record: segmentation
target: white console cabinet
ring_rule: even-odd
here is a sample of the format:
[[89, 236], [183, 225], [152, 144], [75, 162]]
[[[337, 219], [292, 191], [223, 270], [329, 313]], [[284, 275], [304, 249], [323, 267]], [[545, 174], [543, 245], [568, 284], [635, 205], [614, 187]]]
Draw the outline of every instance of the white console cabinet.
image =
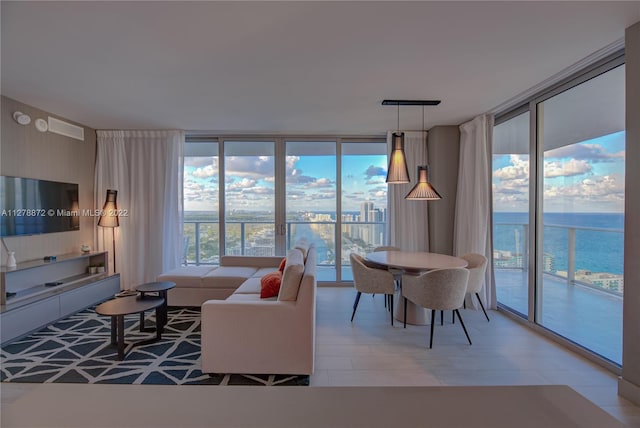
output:
[[[38, 260], [20, 263], [14, 268], [1, 267], [0, 276], [1, 294], [0, 317], [0, 342], [5, 343], [49, 324], [112, 296], [120, 290], [120, 275], [108, 275], [107, 252], [68, 254], [57, 256], [55, 261]], [[105, 272], [91, 273], [89, 267], [103, 265]]]

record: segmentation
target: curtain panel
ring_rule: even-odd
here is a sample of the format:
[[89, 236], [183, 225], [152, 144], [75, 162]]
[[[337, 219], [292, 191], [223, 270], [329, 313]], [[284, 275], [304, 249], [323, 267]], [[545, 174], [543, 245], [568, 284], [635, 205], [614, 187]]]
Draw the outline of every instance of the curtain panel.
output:
[[[180, 265], [182, 253], [182, 207], [184, 132], [171, 130], [111, 130], [97, 132], [97, 148], [95, 186], [96, 209], [102, 208], [108, 189], [118, 190], [117, 201], [119, 213], [119, 227], [114, 228], [115, 236], [115, 266], [121, 277], [121, 287], [124, 291], [146, 282], [154, 281], [159, 274]], [[96, 226], [98, 249], [109, 251], [111, 271], [114, 265], [113, 255], [112, 230]]]
[[[404, 132], [404, 147], [411, 183], [403, 184], [388, 184], [388, 220], [387, 224], [389, 241], [389, 245], [396, 246], [405, 251], [429, 251], [427, 201], [411, 201], [404, 199], [417, 181], [417, 166], [427, 164], [426, 132]], [[390, 153], [392, 146], [392, 132], [387, 133], [387, 142]]]
[[[468, 122], [460, 125], [460, 151], [458, 181], [454, 226], [454, 238], [453, 247], [454, 255], [460, 256], [466, 253], [478, 253], [487, 257], [488, 261], [483, 290], [479, 293], [489, 308], [496, 309], [496, 300], [495, 283], [493, 279], [492, 246], [491, 206], [492, 200], [491, 184], [492, 180], [491, 165], [493, 125], [493, 115], [481, 115]], [[476, 307], [476, 303], [467, 296], [467, 306]]]

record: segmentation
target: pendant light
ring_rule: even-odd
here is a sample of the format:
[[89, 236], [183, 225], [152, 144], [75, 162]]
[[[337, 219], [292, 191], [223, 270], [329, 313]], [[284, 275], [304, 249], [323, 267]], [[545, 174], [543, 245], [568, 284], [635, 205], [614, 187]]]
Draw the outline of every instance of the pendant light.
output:
[[400, 103], [397, 103], [397, 131], [392, 134], [392, 147], [386, 179], [386, 183], [391, 184], [400, 184], [409, 183], [410, 181], [407, 164], [404, 151], [404, 133], [399, 132], [399, 109]]
[[[429, 165], [417, 166], [418, 176], [418, 182], [404, 198], [408, 200], [437, 200], [441, 199], [441, 195], [436, 190], [428, 181]], [[424, 122], [424, 104], [422, 107], [422, 126], [425, 148], [427, 144]]]

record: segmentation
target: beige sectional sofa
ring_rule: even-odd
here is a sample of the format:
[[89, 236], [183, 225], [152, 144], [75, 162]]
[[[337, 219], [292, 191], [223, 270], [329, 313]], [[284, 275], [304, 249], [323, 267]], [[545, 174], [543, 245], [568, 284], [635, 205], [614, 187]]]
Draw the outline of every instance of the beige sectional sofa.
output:
[[222, 258], [220, 267], [189, 266], [180, 268], [159, 276], [158, 280], [175, 282], [177, 287], [169, 291], [169, 305], [201, 306], [201, 363], [203, 373], [284, 374], [313, 374], [315, 355], [316, 282], [316, 247], [305, 240], [300, 240], [287, 254], [280, 290], [278, 296], [264, 299], [260, 297], [260, 279], [264, 275], [277, 269], [283, 257], [263, 257], [227, 256]]

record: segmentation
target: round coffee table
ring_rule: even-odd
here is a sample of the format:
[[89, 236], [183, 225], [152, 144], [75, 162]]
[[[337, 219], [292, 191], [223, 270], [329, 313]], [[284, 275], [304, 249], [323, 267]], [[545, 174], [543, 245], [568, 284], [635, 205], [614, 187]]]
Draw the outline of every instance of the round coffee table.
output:
[[[159, 313], [160, 320], [159, 324], [161, 331], [168, 321], [167, 310], [168, 312], [168, 304], [167, 291], [175, 287], [177, 285], [173, 282], [167, 281], [161, 281], [157, 282], [150, 282], [139, 285], [134, 289], [139, 292], [140, 292], [141, 298], [146, 299], [146, 293], [158, 293], [158, 296], [163, 298], [164, 302]], [[140, 332], [149, 331], [154, 330], [146, 327], [145, 328], [144, 317], [144, 312], [140, 312]]]
[[111, 317], [111, 344], [118, 346], [118, 359], [124, 360], [124, 350], [125, 346], [124, 339], [124, 316], [126, 315], [139, 313], [143, 314], [145, 310], [156, 309], [156, 336], [155, 340], [161, 339], [160, 309], [165, 302], [164, 298], [158, 297], [147, 297], [143, 299], [137, 296], [132, 296], [128, 297], [116, 298], [98, 305], [94, 311], [99, 314]]

